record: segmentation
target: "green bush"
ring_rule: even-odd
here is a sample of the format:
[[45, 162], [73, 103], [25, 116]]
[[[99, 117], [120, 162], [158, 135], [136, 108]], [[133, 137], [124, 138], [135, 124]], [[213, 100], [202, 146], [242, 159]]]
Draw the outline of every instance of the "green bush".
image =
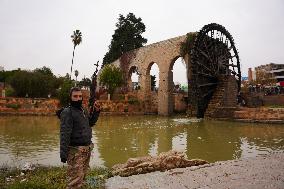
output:
[[111, 98], [116, 88], [122, 86], [123, 82], [123, 75], [121, 69], [116, 67], [112, 65], [106, 65], [102, 70], [102, 71], [99, 77], [100, 84], [107, 87], [108, 92], [111, 94]]
[[7, 104], [6, 107], [8, 108], [12, 108], [16, 110], [17, 110], [22, 106], [19, 104]]
[[59, 91], [57, 96], [62, 106], [64, 106], [68, 105], [70, 97], [69, 96], [70, 89], [71, 89], [73, 85], [72, 83], [73, 82], [68, 79], [65, 79], [63, 82], [63, 83], [60, 89], [59, 90]]
[[5, 91], [6, 95], [5, 93], [6, 97], [10, 97], [15, 96], [15, 90], [11, 87], [6, 87]]
[[129, 98], [128, 101], [128, 103], [132, 105], [137, 104], [139, 104], [139, 100], [136, 98]]
[[121, 94], [119, 94], [119, 100], [124, 100], [125, 98], [125, 96]]

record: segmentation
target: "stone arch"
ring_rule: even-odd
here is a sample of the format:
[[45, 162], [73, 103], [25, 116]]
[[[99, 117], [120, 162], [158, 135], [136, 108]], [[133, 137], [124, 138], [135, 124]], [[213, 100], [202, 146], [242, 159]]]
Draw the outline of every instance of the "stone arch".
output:
[[[212, 69], [205, 66], [207, 65], [199, 66], [198, 60], [201, 57], [197, 56], [200, 49], [195, 48], [197, 42], [211, 42], [210, 37], [208, 32], [211, 31], [211, 39], [213, 34], [214, 40], [211, 41], [217, 44], [217, 48], [222, 47], [222, 50], [224, 45], [220, 45], [218, 41], [223, 40], [223, 37], [219, 38], [219, 36], [214, 36], [214, 31], [218, 31], [226, 35], [226, 39], [233, 42], [232, 38], [224, 27], [213, 22], [212, 24], [207, 25], [199, 32], [189, 33], [185, 35], [168, 39], [141, 47], [129, 52], [128, 56], [123, 56], [112, 63], [117, 66], [120, 66], [127, 61], [127, 66], [131, 67], [133, 65], [139, 66], [141, 73], [141, 100], [145, 102], [149, 100], [151, 78], [149, 72], [152, 64], [157, 63], [159, 70], [158, 108], [158, 115], [169, 115], [173, 113], [173, 103], [171, 94], [172, 90], [173, 73], [172, 71], [173, 65], [177, 58], [183, 57], [187, 67], [187, 79], [189, 86], [195, 93], [198, 92], [197, 88], [203, 87], [207, 90], [206, 85], [210, 86], [212, 83], [208, 82], [197, 86], [198, 81], [197, 74], [203, 79], [203, 75], [209, 75], [200, 70], [207, 69]], [[215, 91], [211, 90], [208, 92], [199, 90], [200, 94], [199, 95], [193, 94], [187, 96], [193, 97], [189, 106], [188, 109], [192, 114], [196, 114], [197, 105], [203, 103], [199, 103], [200, 96], [205, 96], [201, 98], [205, 101], [209, 93], [211, 94]], [[228, 64], [224, 62], [221, 64], [226, 67], [233, 67], [233, 76], [238, 78], [238, 84], [240, 84], [240, 64], [236, 48], [234, 46], [233, 50], [236, 55], [230, 58], [237, 57], [237, 64]], [[200, 52], [204, 59], [209, 59], [207, 53], [204, 57], [204, 53]], [[214, 65], [216, 64], [219, 71], [219, 63], [214, 60]], [[222, 83], [220, 82], [213, 82], [214, 86]], [[234, 67], [237, 67], [239, 74], [234, 71]], [[216, 81], [217, 79], [213, 72], [213, 77]], [[191, 36], [191, 34], [196, 35], [197, 38]], [[219, 98], [217, 94], [215, 98]], [[221, 51], [226, 53], [228, 51]], [[219, 75], [224, 74], [220, 72]], [[221, 101], [223, 99], [217, 99]], [[194, 62], [194, 65], [191, 63]]]
[[[167, 96], [171, 90], [169, 79], [169, 77], [172, 78], [171, 69], [170, 71], [171, 64], [175, 58], [176, 59], [181, 56], [181, 45], [186, 41], [187, 35], [177, 37], [155, 43], [133, 50], [134, 55], [129, 60], [129, 69], [133, 66], [138, 66], [140, 73], [140, 82], [141, 86], [139, 91], [140, 99], [145, 103], [151, 103], [151, 87], [151, 83], [150, 70], [153, 64], [156, 63], [159, 69], [159, 83], [157, 103], [158, 105], [158, 111], [157, 109], [159, 115], [170, 115], [172, 112], [172, 101], [170, 96]], [[121, 64], [120, 59], [118, 59], [111, 64], [113, 64], [119, 67]], [[185, 58], [186, 63], [188, 58]]]
[[[150, 76], [149, 81], [150, 79], [150, 91], [151, 89], [151, 73], [150, 73], [152, 68], [153, 68], [154, 65], [156, 65], [158, 69], [158, 74], [159, 76], [160, 68], [160, 67], [158, 63], [153, 61], [149, 63], [146, 70], [146, 75]], [[156, 81], [159, 81], [159, 79], [157, 76]], [[159, 83], [158, 84], [159, 86]]]
[[188, 70], [189, 66], [188, 65], [188, 61], [185, 60], [185, 57], [183, 57], [180, 55], [176, 56], [171, 60], [171, 61], [169, 65], [169, 72], [168, 77], [169, 89], [169, 95], [168, 93], [169, 99], [169, 111], [172, 112], [174, 111], [179, 112], [185, 112], [187, 108], [188, 104], [187, 103], [188, 94], [186, 94], [185, 90], [184, 92], [178, 91], [177, 90], [175, 87], [174, 78], [174, 66], [177, 62], [178, 59], [182, 59], [180, 60], [185, 64], [186, 84], [189, 85], [189, 79], [188, 75], [189, 71]]
[[127, 80], [128, 87], [129, 91], [133, 91], [133, 89], [137, 88], [137, 86], [133, 86], [133, 84], [132, 77], [131, 79], [133, 73], [137, 73], [138, 77], [138, 86], [140, 86], [140, 81], [139, 77], [141, 77], [138, 75], [141, 75], [139, 69], [137, 65], [132, 65], [129, 69], [128, 71]]
[[[151, 74], [150, 72], [154, 64], [155, 65], [156, 63], [158, 70], [158, 72], [160, 72], [160, 68], [159, 64], [155, 61], [150, 61], [152, 62], [148, 63], [145, 72], [145, 79], [144, 88], [145, 98], [144, 96], [145, 104], [145, 113], [158, 113], [158, 105], [159, 107], [158, 100], [158, 93], [160, 92], [151, 89]], [[156, 82], [159, 82], [159, 78], [155, 78], [157, 79]]]

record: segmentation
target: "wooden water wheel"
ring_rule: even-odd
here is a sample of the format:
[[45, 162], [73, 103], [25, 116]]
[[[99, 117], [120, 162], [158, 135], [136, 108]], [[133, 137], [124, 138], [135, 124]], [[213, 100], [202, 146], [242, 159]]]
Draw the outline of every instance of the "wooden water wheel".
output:
[[227, 76], [231, 75], [235, 76], [238, 87], [238, 90], [240, 90], [241, 80], [241, 76], [239, 56], [233, 38], [229, 32], [222, 26], [215, 23], [210, 23], [212, 24], [205, 25], [198, 33], [193, 46], [190, 53], [191, 57], [191, 71], [192, 76], [189, 82], [189, 96], [191, 101], [191, 105], [196, 109], [197, 117], [203, 117], [209, 102], [218, 84], [220, 76]]

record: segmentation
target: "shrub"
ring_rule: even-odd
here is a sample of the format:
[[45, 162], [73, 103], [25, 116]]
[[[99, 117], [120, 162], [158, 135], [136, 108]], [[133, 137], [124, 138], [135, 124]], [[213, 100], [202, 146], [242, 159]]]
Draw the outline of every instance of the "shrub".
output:
[[7, 108], [11, 108], [17, 110], [22, 106], [19, 104], [7, 104], [6, 106]]

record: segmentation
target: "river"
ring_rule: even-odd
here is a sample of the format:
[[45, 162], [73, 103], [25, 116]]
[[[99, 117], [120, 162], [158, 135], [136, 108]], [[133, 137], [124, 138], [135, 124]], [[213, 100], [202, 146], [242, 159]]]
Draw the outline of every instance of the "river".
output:
[[[113, 164], [126, 162], [128, 158], [133, 157], [151, 155], [155, 155], [172, 149], [185, 151], [189, 159], [198, 158], [212, 162], [259, 156], [274, 152], [284, 152], [284, 125], [243, 123], [223, 121], [215, 121], [192, 119], [181, 116], [173, 117], [147, 116], [101, 116], [98, 121], [97, 125], [93, 129], [93, 142], [95, 145], [91, 159], [91, 166], [100, 166], [111, 167]], [[55, 117], [32, 116], [28, 117], [18, 117], [8, 116], [6, 117], [0, 117], [0, 165], [18, 166], [28, 162], [46, 165], [51, 165], [56, 166], [61, 165], [59, 157], [59, 120]]]

